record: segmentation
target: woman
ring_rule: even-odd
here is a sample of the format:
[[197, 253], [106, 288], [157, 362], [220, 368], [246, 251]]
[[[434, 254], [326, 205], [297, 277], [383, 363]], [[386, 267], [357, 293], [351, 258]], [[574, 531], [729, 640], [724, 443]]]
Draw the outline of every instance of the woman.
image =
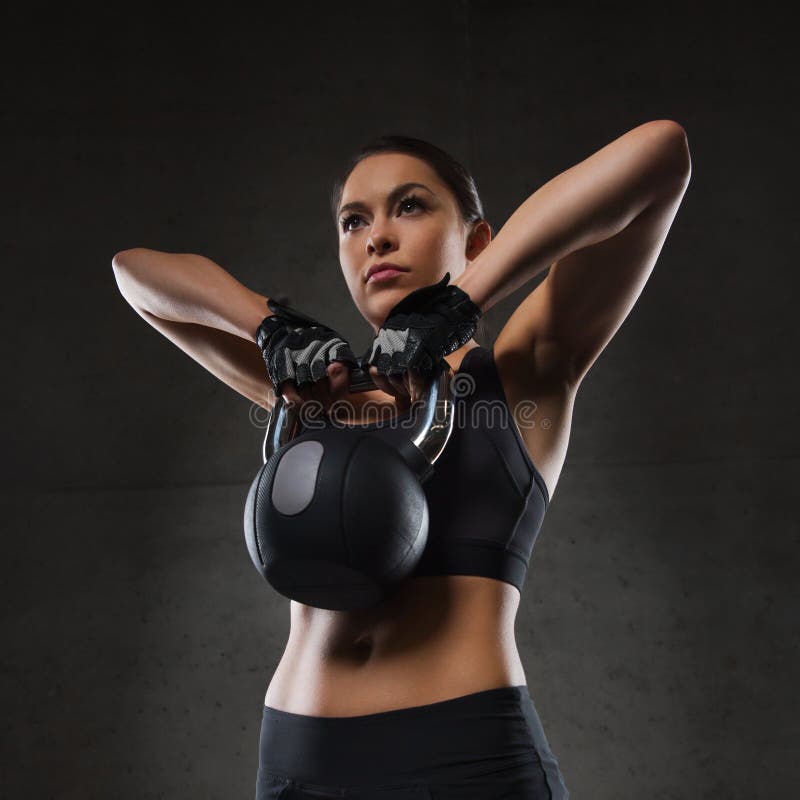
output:
[[[117, 254], [113, 262], [120, 290], [140, 315], [218, 377], [256, 403], [271, 408], [278, 391], [291, 403], [318, 401], [333, 418], [345, 398], [355, 418], [391, 439], [396, 432], [361, 413], [377, 403], [404, 417], [422, 393], [438, 357], [470, 384], [455, 402], [464, 411], [487, 399], [514, 415], [510, 425], [478, 423], [457, 425], [425, 488], [430, 510], [429, 538], [418, 568], [387, 600], [365, 611], [327, 611], [292, 601], [290, 639], [265, 695], [256, 799], [312, 797], [414, 798], [568, 798], [567, 788], [536, 714], [514, 638], [514, 623], [531, 551], [565, 459], [573, 404], [582, 379], [627, 316], [651, 272], [688, 183], [691, 167], [685, 132], [675, 121], [657, 120], [640, 125], [540, 187], [512, 215], [494, 239], [470, 175], [457, 162], [431, 144], [406, 137], [383, 137], [365, 148], [350, 162], [332, 197], [344, 277], [355, 304], [377, 334], [363, 361], [378, 389], [348, 395], [352, 350], [336, 332], [252, 292], [207, 258], [134, 249]], [[513, 312], [490, 349], [472, 339], [481, 314], [545, 269], [548, 274]], [[535, 407], [534, 419], [518, 420], [515, 409]], [[265, 362], [272, 387], [265, 387]]]

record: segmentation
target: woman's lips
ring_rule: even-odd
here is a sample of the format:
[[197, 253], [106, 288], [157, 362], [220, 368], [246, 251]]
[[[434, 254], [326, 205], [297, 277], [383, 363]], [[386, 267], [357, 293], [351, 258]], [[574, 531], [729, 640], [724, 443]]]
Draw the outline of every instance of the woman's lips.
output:
[[371, 282], [388, 280], [401, 274], [405, 271], [395, 269], [387, 268], [375, 272], [369, 277], [367, 282]]

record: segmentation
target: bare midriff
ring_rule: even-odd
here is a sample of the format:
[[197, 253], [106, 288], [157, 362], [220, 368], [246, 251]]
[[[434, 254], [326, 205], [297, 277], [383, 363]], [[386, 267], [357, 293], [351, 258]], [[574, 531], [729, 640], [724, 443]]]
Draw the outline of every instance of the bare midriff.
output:
[[518, 590], [509, 583], [480, 576], [446, 575], [408, 578], [395, 593], [369, 610], [339, 611], [321, 609], [290, 601], [291, 627], [287, 645], [266, 692], [265, 705], [296, 714], [328, 717], [362, 715], [433, 703], [488, 689], [526, 684], [526, 678], [515, 642], [514, 623], [520, 597]]
[[[356, 716], [433, 703], [485, 690], [527, 683], [513, 633], [521, 593], [510, 583], [471, 574], [410, 577], [382, 603], [364, 611], [337, 611], [321, 609], [290, 601], [291, 623], [289, 639], [266, 693], [266, 706], [301, 715], [329, 717]], [[381, 391], [371, 391], [349, 396], [355, 408], [355, 417], [344, 420], [348, 423], [380, 421]], [[455, 371], [470, 348], [465, 347], [446, 359]], [[374, 404], [372, 417], [361, 413], [367, 400]]]

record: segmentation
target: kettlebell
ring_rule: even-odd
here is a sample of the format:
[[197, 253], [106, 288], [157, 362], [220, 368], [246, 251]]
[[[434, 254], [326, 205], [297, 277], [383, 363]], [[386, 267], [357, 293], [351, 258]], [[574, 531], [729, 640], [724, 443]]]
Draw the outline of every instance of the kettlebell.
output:
[[[300, 409], [286, 404], [279, 394], [269, 417], [262, 451], [263, 463], [253, 481], [245, 502], [244, 527], [246, 544], [253, 563], [269, 585], [284, 596], [310, 606], [333, 610], [365, 609], [382, 601], [411, 573], [422, 555], [428, 536], [429, 511], [422, 484], [432, 475], [434, 464], [447, 443], [454, 425], [449, 363], [442, 359], [440, 367], [429, 380], [422, 402], [413, 404], [409, 436], [395, 446], [367, 429], [326, 421], [323, 427], [298, 432]], [[355, 367], [350, 374], [350, 393], [377, 389], [368, 372]]]

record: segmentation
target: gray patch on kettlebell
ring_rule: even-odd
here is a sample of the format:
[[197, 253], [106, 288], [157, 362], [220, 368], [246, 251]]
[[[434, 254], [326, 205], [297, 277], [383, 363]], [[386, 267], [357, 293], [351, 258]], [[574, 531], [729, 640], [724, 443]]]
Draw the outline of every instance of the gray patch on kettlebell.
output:
[[282, 457], [275, 473], [272, 489], [272, 505], [280, 514], [290, 515], [298, 514], [310, 504], [314, 496], [317, 476], [324, 450], [321, 442], [311, 440], [299, 443], [287, 451]]

